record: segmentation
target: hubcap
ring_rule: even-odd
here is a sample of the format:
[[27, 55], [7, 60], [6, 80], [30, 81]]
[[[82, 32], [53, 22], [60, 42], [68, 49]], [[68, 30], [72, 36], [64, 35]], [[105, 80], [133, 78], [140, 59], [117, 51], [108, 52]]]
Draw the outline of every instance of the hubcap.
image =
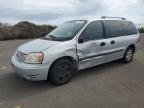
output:
[[61, 81], [65, 81], [69, 79], [71, 71], [71, 67], [67, 64], [62, 65], [57, 67], [58, 80]]
[[126, 59], [127, 61], [131, 61], [133, 56], [133, 51], [131, 49], [127, 51], [126, 55]]

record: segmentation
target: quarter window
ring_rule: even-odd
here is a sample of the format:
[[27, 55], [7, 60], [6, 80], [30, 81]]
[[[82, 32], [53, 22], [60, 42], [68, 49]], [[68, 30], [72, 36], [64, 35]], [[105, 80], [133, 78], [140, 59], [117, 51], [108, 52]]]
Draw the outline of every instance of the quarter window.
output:
[[137, 32], [137, 29], [133, 23], [129, 21], [125, 22], [123, 22], [124, 27], [123, 27], [125, 31], [125, 35], [137, 34], [138, 30]]

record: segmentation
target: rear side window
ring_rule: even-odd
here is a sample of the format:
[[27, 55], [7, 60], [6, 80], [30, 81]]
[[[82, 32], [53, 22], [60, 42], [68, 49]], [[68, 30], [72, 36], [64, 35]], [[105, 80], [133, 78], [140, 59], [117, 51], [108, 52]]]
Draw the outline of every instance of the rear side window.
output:
[[125, 31], [125, 35], [128, 35], [137, 34], [137, 32], [138, 32], [136, 27], [132, 22], [128, 21], [123, 21], [123, 26], [125, 27], [123, 27]]
[[84, 30], [80, 36], [82, 36], [84, 39], [84, 41], [88, 41], [93, 40], [102, 39], [103, 37], [103, 29], [101, 21], [95, 21], [91, 23], [84, 29]]
[[105, 36], [106, 38], [110, 38], [122, 36], [128, 35], [137, 34], [137, 30], [135, 26], [132, 22], [128, 21], [123, 21], [109, 20], [104, 20], [103, 22], [105, 29]]

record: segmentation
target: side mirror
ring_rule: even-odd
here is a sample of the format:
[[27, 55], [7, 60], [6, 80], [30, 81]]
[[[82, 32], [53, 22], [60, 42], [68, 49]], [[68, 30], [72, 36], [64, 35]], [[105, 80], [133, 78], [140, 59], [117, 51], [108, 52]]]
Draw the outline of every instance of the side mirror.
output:
[[79, 37], [78, 42], [79, 43], [84, 43], [84, 41], [83, 37]]

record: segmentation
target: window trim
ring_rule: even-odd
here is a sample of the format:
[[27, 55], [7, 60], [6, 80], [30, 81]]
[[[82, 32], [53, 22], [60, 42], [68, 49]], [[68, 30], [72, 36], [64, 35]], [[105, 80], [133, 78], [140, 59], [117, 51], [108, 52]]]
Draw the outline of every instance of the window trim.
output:
[[105, 33], [106, 29], [102, 20], [100, 20], [102, 24], [103, 30], [103, 39], [106, 39], [106, 31]]

